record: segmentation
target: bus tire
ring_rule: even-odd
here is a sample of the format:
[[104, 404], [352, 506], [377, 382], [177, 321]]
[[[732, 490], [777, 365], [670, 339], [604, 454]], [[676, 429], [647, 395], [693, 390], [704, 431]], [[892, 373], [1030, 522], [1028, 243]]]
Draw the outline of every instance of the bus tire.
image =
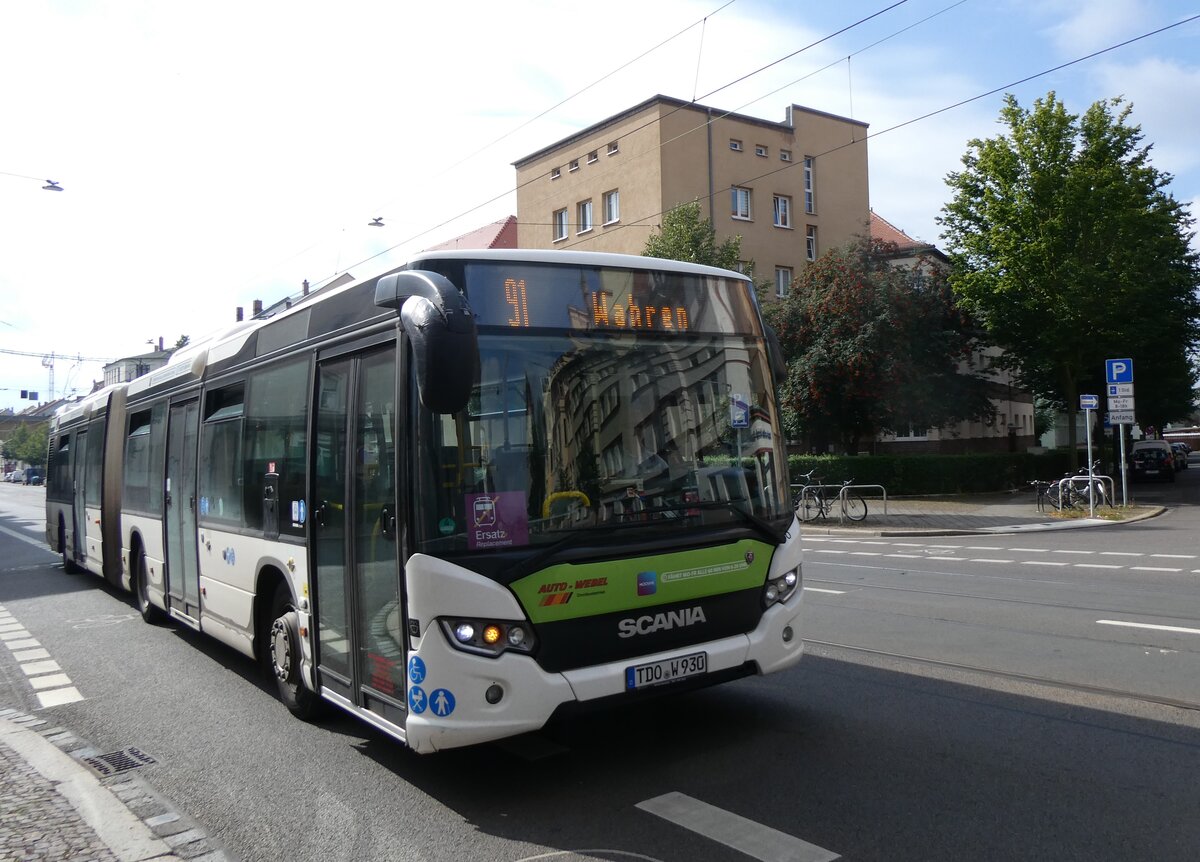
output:
[[134, 570], [135, 581], [133, 587], [138, 609], [143, 620], [148, 624], [158, 625], [166, 622], [167, 616], [164, 611], [151, 602], [148, 595], [148, 583], [145, 552], [139, 547], [136, 557], [137, 561]]
[[68, 574], [77, 574], [83, 570], [70, 558], [68, 552], [65, 531], [65, 522], [60, 518], [59, 523], [58, 541], [59, 549], [62, 560], [64, 572]]
[[299, 617], [286, 584], [280, 583], [276, 589], [271, 608], [266, 661], [277, 683], [281, 700], [292, 714], [306, 722], [319, 716], [321, 700], [318, 694], [304, 686], [301, 674], [301, 644], [299, 634]]

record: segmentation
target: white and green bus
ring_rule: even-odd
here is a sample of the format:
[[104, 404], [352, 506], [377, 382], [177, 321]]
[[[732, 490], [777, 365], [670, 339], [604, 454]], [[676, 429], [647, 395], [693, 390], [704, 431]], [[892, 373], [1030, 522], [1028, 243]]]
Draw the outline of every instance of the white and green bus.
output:
[[268, 666], [290, 711], [307, 718], [330, 701], [423, 753], [534, 731], [553, 717], [582, 707], [607, 706], [786, 668], [800, 659], [801, 552], [774, 389], [783, 369], [777, 341], [762, 320], [751, 281], [732, 271], [641, 257], [549, 251], [427, 252], [397, 271], [303, 298], [284, 311], [179, 350], [165, 368], [97, 395], [57, 417], [50, 439], [46, 537], [68, 568], [84, 567], [132, 591], [146, 620], [170, 619], [216, 638]]

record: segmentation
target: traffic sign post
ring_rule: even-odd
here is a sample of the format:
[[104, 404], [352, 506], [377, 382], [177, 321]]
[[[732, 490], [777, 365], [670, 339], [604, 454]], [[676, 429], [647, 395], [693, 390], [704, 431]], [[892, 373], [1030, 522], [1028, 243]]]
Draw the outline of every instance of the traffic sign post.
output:
[[1085, 413], [1087, 447], [1089, 502], [1089, 517], [1095, 518], [1095, 493], [1092, 438], [1092, 413], [1099, 408], [1099, 399], [1097, 395], [1091, 394], [1080, 394], [1080, 407]]
[[1107, 388], [1110, 423], [1115, 426], [1119, 439], [1120, 464], [1122, 491], [1122, 506], [1128, 506], [1128, 490], [1124, 424], [1132, 425], [1135, 421], [1133, 363], [1131, 358], [1106, 359], [1105, 366], [1105, 376]]

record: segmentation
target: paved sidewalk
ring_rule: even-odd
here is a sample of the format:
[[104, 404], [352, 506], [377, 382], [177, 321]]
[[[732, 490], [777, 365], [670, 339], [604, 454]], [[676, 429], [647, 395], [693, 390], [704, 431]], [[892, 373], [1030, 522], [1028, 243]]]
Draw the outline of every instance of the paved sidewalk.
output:
[[869, 515], [861, 522], [839, 521], [836, 512], [828, 518], [802, 524], [802, 534], [845, 534], [887, 536], [944, 535], [1041, 531], [1106, 526], [1140, 520], [1160, 514], [1165, 510], [1163, 506], [1136, 506], [1124, 511], [1124, 520], [1090, 519], [1085, 515], [1081, 518], [1057, 518], [1052, 511], [1038, 512], [1033, 492], [1018, 491], [1009, 493], [891, 498], [885, 504], [881, 497], [865, 497]]
[[127, 771], [101, 778], [83, 759], [102, 756], [69, 731], [34, 716], [3, 708], [0, 712], [0, 862], [57, 862], [61, 860], [104, 862], [126, 862], [194, 860], [201, 862], [224, 862], [231, 858], [216, 847], [200, 828], [165, 802], [138, 776]]

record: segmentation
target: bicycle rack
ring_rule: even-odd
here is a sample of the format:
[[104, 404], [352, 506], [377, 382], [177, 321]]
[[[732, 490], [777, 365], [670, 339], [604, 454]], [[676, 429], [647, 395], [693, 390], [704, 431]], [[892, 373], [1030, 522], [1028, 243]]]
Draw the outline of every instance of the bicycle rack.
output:
[[883, 485], [846, 485], [842, 489], [838, 496], [843, 498], [842, 505], [842, 511], [845, 511], [844, 497], [847, 492], [851, 490], [874, 489], [878, 489], [883, 501], [883, 514], [886, 518], [888, 514], [888, 501], [886, 489]]
[[1107, 495], [1111, 505], [1115, 505], [1115, 485], [1112, 477], [1105, 475], [1095, 473], [1090, 477], [1086, 474], [1076, 474], [1064, 477], [1073, 486], [1081, 483], [1086, 487], [1089, 480], [1096, 480], [1107, 485]]
[[799, 510], [803, 505], [805, 496], [815, 494], [816, 490], [836, 489], [837, 493], [833, 498], [827, 497], [831, 504], [831, 510], [833, 500], [837, 500], [839, 525], [844, 524], [846, 515], [845, 496], [848, 491], [864, 489], [878, 489], [882, 497], [884, 506], [883, 513], [886, 518], [888, 513], [887, 492], [883, 485], [862, 485], [823, 484], [817, 485], [791, 486], [793, 493], [798, 489], [800, 494], [795, 508]]

